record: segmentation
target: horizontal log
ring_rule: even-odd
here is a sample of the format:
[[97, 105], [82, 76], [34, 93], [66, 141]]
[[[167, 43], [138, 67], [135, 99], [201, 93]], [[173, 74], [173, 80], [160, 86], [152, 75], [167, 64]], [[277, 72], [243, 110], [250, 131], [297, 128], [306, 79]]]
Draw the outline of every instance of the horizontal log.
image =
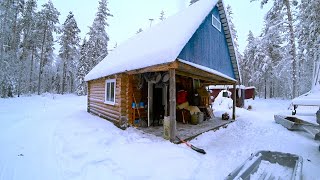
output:
[[92, 101], [98, 101], [101, 102], [99, 101], [104, 102], [105, 100], [105, 98], [103, 97], [101, 97], [93, 95], [88, 97], [90, 98], [87, 100]]
[[98, 98], [89, 97], [89, 102], [97, 102], [104, 103], [104, 98], [103, 100]]
[[104, 111], [98, 110], [100, 109], [94, 108], [93, 107], [89, 109], [91, 110], [89, 111], [94, 110], [96, 112], [101, 113], [99, 114], [103, 114], [109, 117], [111, 117], [115, 119], [118, 119], [120, 117], [120, 113], [116, 114], [111, 113]]
[[139, 74], [147, 72], [152, 72], [167, 71], [171, 68], [177, 68], [177, 66], [176, 62], [174, 62], [170, 63], [162, 64], [151, 66], [144, 68], [136, 70], [128, 71], [127, 74], [131, 75], [135, 74]]
[[99, 110], [101, 112], [105, 112], [110, 114], [119, 115], [119, 107], [117, 108], [109, 108], [93, 104], [90, 104], [90, 109], [94, 108], [95, 109]]
[[89, 95], [94, 95], [102, 97], [105, 97], [105, 92], [93, 91], [89, 92]]
[[114, 107], [98, 104], [93, 103], [89, 104], [90, 109], [91, 108], [95, 108], [101, 110], [99, 111], [107, 112], [113, 114], [119, 114], [119, 107]]
[[90, 90], [100, 90], [104, 91], [105, 89], [105, 85], [101, 85], [101, 86], [90, 87]]
[[94, 110], [96, 109], [90, 109], [90, 112], [98, 116], [110, 121], [114, 123], [118, 123], [119, 121], [119, 117], [116, 117], [110, 116], [104, 113], [99, 113], [101, 112]]

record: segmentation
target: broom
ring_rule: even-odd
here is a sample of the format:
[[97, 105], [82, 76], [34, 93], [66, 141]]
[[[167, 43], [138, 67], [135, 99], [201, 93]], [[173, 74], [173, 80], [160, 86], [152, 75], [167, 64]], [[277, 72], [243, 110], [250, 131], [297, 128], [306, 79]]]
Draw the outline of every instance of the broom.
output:
[[206, 154], [206, 152], [202, 149], [196, 147], [191, 144], [190, 144], [187, 142], [181, 139], [177, 136], [175, 137], [180, 140], [180, 141], [184, 143], [189, 147], [195, 151], [200, 152], [198, 153]]

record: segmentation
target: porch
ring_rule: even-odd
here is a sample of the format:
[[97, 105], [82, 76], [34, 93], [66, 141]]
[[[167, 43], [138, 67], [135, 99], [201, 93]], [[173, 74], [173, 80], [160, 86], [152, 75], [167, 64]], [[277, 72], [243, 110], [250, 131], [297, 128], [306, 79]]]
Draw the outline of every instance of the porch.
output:
[[[199, 124], [195, 125], [179, 123], [176, 124], [176, 135], [183, 140], [190, 140], [198, 136], [203, 133], [213, 130], [215, 131], [216, 130], [229, 124], [230, 123], [234, 122], [234, 120], [221, 120], [220, 118], [214, 117]], [[137, 128], [145, 133], [151, 134], [159, 137], [163, 137], [164, 129], [164, 128], [161, 124], [160, 126], [140, 127]], [[177, 139], [172, 142], [176, 143], [180, 143], [181, 142]]]
[[[162, 137], [163, 135], [163, 126], [153, 126], [155, 121], [161, 120], [168, 116], [170, 120], [169, 136], [171, 142], [176, 142], [176, 135], [183, 139], [191, 139], [204, 132], [218, 128], [232, 121], [223, 121], [217, 118], [212, 118], [212, 112], [210, 105], [210, 95], [208, 91], [205, 87], [214, 84], [232, 85], [235, 87], [237, 81], [219, 72], [206, 67], [182, 60], [178, 59], [171, 63], [152, 66], [137, 70], [127, 72], [129, 80], [127, 105], [128, 109], [129, 124], [135, 126], [147, 133]], [[206, 119], [211, 118], [209, 121], [205, 121], [201, 123], [192, 122], [198, 125], [182, 124], [191, 120], [190, 116], [196, 113], [203, 113]], [[234, 103], [233, 104], [232, 119], [235, 120], [235, 106], [236, 100], [233, 96]], [[145, 124], [141, 124], [144, 120]]]

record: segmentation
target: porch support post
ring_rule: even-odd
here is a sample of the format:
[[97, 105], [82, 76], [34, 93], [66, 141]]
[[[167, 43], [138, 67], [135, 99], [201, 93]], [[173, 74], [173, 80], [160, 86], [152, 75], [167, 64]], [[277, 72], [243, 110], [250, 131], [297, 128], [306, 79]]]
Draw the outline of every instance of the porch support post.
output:
[[175, 141], [176, 133], [176, 84], [175, 69], [169, 69], [170, 82], [169, 93], [170, 112], [170, 141], [173, 142]]
[[236, 104], [236, 84], [233, 84], [233, 93], [232, 94], [233, 98], [232, 96], [233, 100], [233, 108], [232, 119], [235, 120], [235, 116]]

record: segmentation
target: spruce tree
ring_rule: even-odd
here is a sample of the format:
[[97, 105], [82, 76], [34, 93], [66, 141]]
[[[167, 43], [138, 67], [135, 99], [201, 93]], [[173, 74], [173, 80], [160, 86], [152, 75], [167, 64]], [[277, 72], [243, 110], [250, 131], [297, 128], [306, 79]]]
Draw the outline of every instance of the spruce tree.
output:
[[244, 51], [244, 57], [242, 61], [240, 61], [240, 65], [241, 69], [242, 77], [243, 84], [247, 86], [251, 86], [253, 85], [252, 81], [252, 77], [254, 73], [253, 64], [256, 54], [257, 48], [257, 44], [256, 39], [251, 31], [249, 31], [247, 42], [248, 42], [246, 47]]
[[[282, 20], [286, 22], [286, 24], [287, 24], [285, 33], [288, 35], [287, 41], [289, 45], [288, 49], [287, 49], [290, 61], [292, 66], [291, 70], [292, 74], [292, 86], [291, 84], [292, 90], [291, 97], [293, 98], [297, 96], [297, 89], [298, 85], [297, 81], [298, 77], [297, 70], [297, 57], [296, 53], [297, 53], [295, 41], [296, 41], [295, 35], [294, 24], [294, 15], [292, 11], [293, 6], [297, 5], [297, 1], [295, 0], [289, 1], [291, 0], [273, 0], [273, 5], [272, 9], [277, 15], [284, 14], [285, 14], [286, 18]], [[250, 0], [253, 1], [260, 1], [261, 3], [261, 7], [268, 3], [269, 0]]]
[[89, 59], [87, 56], [88, 46], [86, 39], [84, 39], [82, 44], [81, 46], [80, 53], [79, 64], [77, 70], [77, 81], [78, 81], [77, 85], [76, 94], [80, 96], [88, 94], [87, 93], [87, 85], [84, 79], [85, 75], [89, 72], [90, 64], [88, 60]]
[[89, 39], [87, 43], [88, 45], [88, 50], [87, 54], [89, 59], [90, 65], [90, 70], [95, 66], [103, 59], [108, 55], [108, 45], [109, 37], [105, 28], [109, 26], [108, 22], [107, 24], [108, 17], [114, 16], [109, 12], [108, 5], [108, 1], [106, 0], [100, 0], [98, 10], [95, 18], [88, 34], [89, 35]]
[[12, 97], [15, 93], [18, 81], [19, 81], [19, 68], [20, 64], [18, 50], [21, 37], [21, 30], [20, 21], [21, 15], [23, 11], [24, 5], [24, 0], [2, 0], [0, 3], [0, 89], [1, 97]]
[[36, 17], [36, 12], [37, 4], [35, 0], [28, 0], [25, 4], [24, 11], [23, 11], [20, 23], [21, 28], [22, 32], [22, 40], [19, 47], [20, 55], [19, 59], [20, 61], [18, 87], [18, 96], [22, 93], [27, 93], [25, 92], [31, 93], [32, 84], [33, 66], [33, 54], [35, 53], [36, 37], [37, 39], [36, 29], [36, 25], [35, 21]]
[[298, 47], [299, 70], [300, 68], [299, 75], [299, 82], [301, 82], [300, 91], [304, 93], [310, 90], [312, 86], [312, 74], [314, 66], [316, 62], [320, 62], [320, 5], [320, 1], [318, 0], [311, 1], [307, 0], [302, 0], [298, 8], [297, 27]]
[[44, 73], [44, 69], [45, 65], [49, 65], [53, 58], [54, 40], [53, 34], [54, 32], [58, 33], [59, 28], [58, 30], [57, 24], [59, 23], [59, 19], [58, 18], [60, 14], [54, 6], [51, 0], [49, 0], [49, 2], [43, 5], [43, 6], [42, 10], [38, 13], [37, 26], [39, 40], [40, 56], [39, 64], [38, 83], [37, 91], [39, 95], [41, 91], [41, 86], [42, 76]]
[[[77, 25], [77, 23], [72, 12], [69, 12], [67, 18], [62, 26], [62, 34], [60, 38], [59, 43], [61, 45], [59, 53], [59, 55], [62, 61], [62, 75], [61, 94], [62, 94], [67, 91], [66, 90], [66, 86], [67, 86], [69, 90], [68, 92], [73, 92], [73, 86], [75, 81], [75, 77], [76, 73], [75, 72], [76, 68], [75, 68], [77, 63], [76, 61], [78, 58], [79, 53], [78, 50], [80, 38], [79, 36], [80, 30]], [[68, 84], [67, 83], [67, 79], [68, 81], [69, 79]]]

